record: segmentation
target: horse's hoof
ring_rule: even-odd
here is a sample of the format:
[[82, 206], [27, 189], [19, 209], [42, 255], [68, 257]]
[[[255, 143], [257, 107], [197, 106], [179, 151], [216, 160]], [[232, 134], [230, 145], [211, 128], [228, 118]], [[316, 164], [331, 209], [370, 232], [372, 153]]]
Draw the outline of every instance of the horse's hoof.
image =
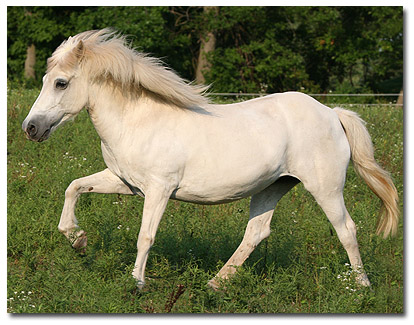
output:
[[145, 285], [145, 281], [139, 280], [137, 280], [136, 285], [139, 290], [142, 290], [143, 289]]
[[86, 232], [85, 232], [82, 230], [74, 234], [74, 239], [72, 242], [72, 247], [77, 250], [81, 252], [85, 253], [87, 244], [87, 239]]
[[365, 287], [371, 287], [371, 284], [366, 274], [364, 272], [363, 274], [359, 274], [355, 279], [357, 283], [358, 284]]
[[218, 283], [215, 278], [212, 279], [206, 284], [215, 291], [219, 291], [218, 290], [220, 287]]

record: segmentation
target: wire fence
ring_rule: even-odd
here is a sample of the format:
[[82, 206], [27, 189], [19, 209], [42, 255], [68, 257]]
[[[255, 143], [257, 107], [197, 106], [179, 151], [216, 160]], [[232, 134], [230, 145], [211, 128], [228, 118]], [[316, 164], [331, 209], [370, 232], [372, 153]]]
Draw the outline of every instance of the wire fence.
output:
[[[402, 107], [403, 105], [402, 101], [403, 97], [403, 93], [387, 93], [365, 94], [345, 94], [327, 93], [322, 94], [308, 94], [308, 95], [317, 99], [321, 98], [323, 99], [339, 97], [340, 98], [367, 98], [371, 97], [377, 101], [382, 98], [382, 102], [372, 103], [343, 102], [338, 102], [330, 103], [335, 105], [364, 106], [391, 106]], [[226, 98], [229, 97], [238, 99], [242, 99], [246, 97], [263, 97], [270, 94], [264, 93], [209, 93], [210, 96]], [[392, 98], [391, 102], [383, 103], [386, 99], [390, 100]]]

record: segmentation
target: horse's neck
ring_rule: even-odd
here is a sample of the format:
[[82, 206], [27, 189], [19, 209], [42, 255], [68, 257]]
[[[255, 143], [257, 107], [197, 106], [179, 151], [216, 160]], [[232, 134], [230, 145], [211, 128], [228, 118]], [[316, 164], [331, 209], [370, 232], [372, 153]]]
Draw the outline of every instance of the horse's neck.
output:
[[130, 136], [142, 129], [140, 126], [146, 123], [150, 123], [150, 119], [157, 120], [157, 114], [162, 114], [162, 108], [150, 98], [144, 97], [139, 97], [132, 99], [126, 99], [119, 91], [109, 87], [100, 87], [92, 85], [90, 90], [89, 103], [89, 115], [94, 126], [102, 141], [111, 146], [116, 144], [124, 134], [128, 133]]

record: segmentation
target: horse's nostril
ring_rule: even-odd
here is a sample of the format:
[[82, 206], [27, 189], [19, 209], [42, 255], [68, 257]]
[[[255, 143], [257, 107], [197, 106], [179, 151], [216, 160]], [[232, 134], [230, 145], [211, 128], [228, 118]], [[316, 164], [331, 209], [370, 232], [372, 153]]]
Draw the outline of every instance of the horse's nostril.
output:
[[37, 131], [37, 127], [32, 123], [29, 123], [26, 130], [27, 134], [32, 137], [36, 135]]

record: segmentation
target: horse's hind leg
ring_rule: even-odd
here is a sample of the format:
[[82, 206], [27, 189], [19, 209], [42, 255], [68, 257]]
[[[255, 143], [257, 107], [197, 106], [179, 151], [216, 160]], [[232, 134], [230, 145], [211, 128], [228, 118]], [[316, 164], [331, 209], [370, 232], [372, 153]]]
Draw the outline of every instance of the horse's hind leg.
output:
[[[357, 275], [356, 278], [356, 282], [364, 286], [370, 286], [370, 282], [363, 268], [363, 264], [361, 259], [356, 236], [356, 227], [345, 206], [343, 197], [342, 190], [337, 190], [333, 192], [326, 191], [322, 193], [321, 191], [311, 191], [311, 192], [327, 216], [336, 231], [340, 241], [345, 249], [348, 255], [352, 268]], [[324, 186], [320, 186], [319, 188], [324, 188]]]
[[95, 174], [74, 180], [69, 186], [65, 192], [65, 201], [58, 228], [71, 242], [74, 248], [79, 249], [86, 247], [87, 243], [87, 239], [86, 234], [83, 230], [79, 230], [76, 217], [75, 216], [75, 205], [81, 193], [108, 193], [133, 194], [129, 188], [115, 175], [108, 169], [102, 171]]
[[269, 187], [258, 193], [252, 196], [250, 206], [250, 218], [242, 241], [237, 249], [215, 277], [207, 283], [216, 290], [219, 286], [218, 278], [225, 279], [236, 272], [236, 268], [241, 265], [249, 256], [260, 242], [270, 234], [270, 224], [273, 212], [279, 199], [300, 181], [295, 178], [286, 176], [281, 178]]

